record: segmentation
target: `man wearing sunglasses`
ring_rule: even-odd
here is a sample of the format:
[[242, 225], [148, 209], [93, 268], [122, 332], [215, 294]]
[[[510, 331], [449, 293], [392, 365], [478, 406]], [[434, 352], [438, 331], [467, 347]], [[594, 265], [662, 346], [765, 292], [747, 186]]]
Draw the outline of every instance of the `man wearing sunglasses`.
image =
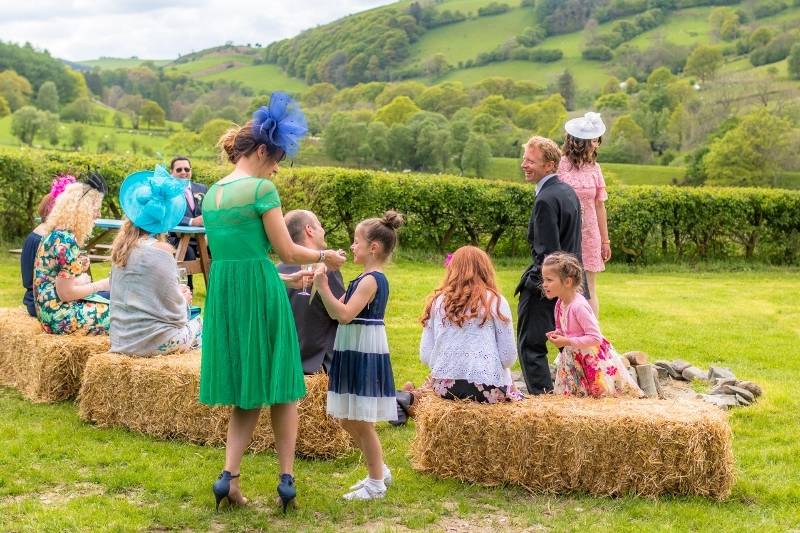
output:
[[[205, 185], [198, 183], [192, 182], [192, 166], [190, 160], [184, 156], [175, 156], [170, 163], [170, 173], [175, 177], [182, 180], [186, 180], [186, 187], [184, 192], [187, 202], [186, 210], [179, 224], [186, 226], [203, 226], [202, 207], [202, 201], [208, 189]], [[189, 242], [189, 246], [186, 253], [185, 260], [195, 260], [199, 255], [197, 240], [193, 238]], [[168, 241], [177, 248], [179, 237], [173, 233], [169, 233]], [[193, 289], [192, 277], [189, 276], [188, 283], [189, 287]]]

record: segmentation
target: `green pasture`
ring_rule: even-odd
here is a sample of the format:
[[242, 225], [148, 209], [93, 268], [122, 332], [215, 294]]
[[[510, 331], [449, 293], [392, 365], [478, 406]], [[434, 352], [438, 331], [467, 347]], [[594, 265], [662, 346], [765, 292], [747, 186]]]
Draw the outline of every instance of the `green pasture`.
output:
[[508, 77], [519, 81], [528, 80], [544, 85], [556, 81], [557, 77], [562, 74], [565, 69], [569, 69], [572, 74], [579, 89], [584, 90], [599, 91], [607, 79], [611, 75], [602, 63], [573, 58], [565, 58], [559, 61], [550, 63], [539, 63], [528, 61], [514, 60], [494, 63], [472, 68], [451, 71], [435, 82], [450, 81], [459, 81], [466, 85], [474, 85], [489, 77]]
[[253, 55], [241, 54], [211, 53], [200, 57], [191, 61], [180, 63], [173, 63], [166, 67], [167, 72], [174, 72], [183, 74], [192, 75], [226, 64], [235, 63], [242, 63], [248, 65], [252, 64], [253, 59]]
[[[0, 456], [0, 530], [20, 531], [159, 530], [381, 531], [415, 529], [459, 531], [474, 530], [589, 531], [789, 531], [800, 527], [800, 452], [797, 385], [800, 368], [795, 352], [800, 338], [800, 280], [796, 270], [776, 269], [734, 272], [692, 270], [635, 270], [614, 266], [599, 278], [603, 331], [620, 350], [643, 349], [654, 358], [684, 358], [703, 366], [720, 364], [762, 385], [766, 394], [755, 406], [730, 412], [737, 480], [729, 501], [718, 502], [692, 497], [665, 497], [655, 500], [634, 497], [598, 498], [577, 494], [562, 496], [532, 495], [516, 487], [485, 488], [417, 473], [409, 465], [408, 448], [414, 433], [414, 424], [398, 429], [381, 423], [379, 433], [396, 480], [384, 501], [349, 503], [340, 498], [345, 488], [365, 474], [358, 452], [334, 461], [297, 460], [298, 509], [283, 517], [274, 503], [278, 470], [272, 452], [246, 456], [242, 468], [243, 491], [253, 500], [250, 508], [215, 514], [210, 488], [223, 463], [223, 450], [176, 442], [162, 442], [123, 430], [100, 429], [79, 421], [73, 402], [35, 406], [10, 389], [0, 388], [0, 432], [3, 436], [3, 452]], [[421, 380], [426, 372], [417, 355], [420, 327], [417, 322], [425, 296], [443, 275], [438, 257], [430, 261], [400, 259], [386, 269], [392, 287], [387, 324], [396, 381]], [[17, 259], [4, 254], [0, 258], [0, 306], [15, 306], [21, 297]], [[499, 264], [498, 271], [502, 292], [510, 299], [522, 262]], [[503, 461], [501, 442], [496, 455], [486, 460]], [[351, 279], [357, 271], [348, 266], [344, 277]]]
[[306, 91], [309, 87], [304, 81], [289, 76], [276, 65], [268, 64], [261, 64], [231, 68], [200, 77], [201, 80], [210, 81], [221, 79], [238, 81], [251, 88], [258, 93], [270, 93], [275, 90], [282, 90], [298, 94]]
[[[81, 150], [93, 153], [97, 151], [98, 142], [105, 137], [113, 137], [116, 141], [114, 152], [124, 154], [133, 153], [132, 145], [134, 141], [138, 146], [137, 150], [149, 149], [155, 152], [163, 152], [169, 135], [183, 127], [178, 123], [169, 122], [167, 123], [174, 131], [159, 129], [148, 130], [143, 127], [138, 130], [124, 128], [120, 129], [106, 124], [83, 124], [87, 134], [87, 141]], [[20, 141], [11, 134], [11, 116], [7, 116], [0, 119], [0, 145], [13, 146], [21, 146]], [[74, 123], [60, 123], [59, 130], [61, 138], [60, 146], [68, 142], [70, 137], [70, 129]], [[37, 136], [35, 143], [41, 147], [50, 148], [48, 140]], [[110, 123], [110, 118], [106, 118]]]
[[171, 62], [171, 60], [159, 59], [147, 60], [149, 59], [127, 58], [102, 58], [100, 59], [96, 59], [77, 61], [79, 64], [97, 68], [111, 70], [121, 68], [134, 68], [139, 66], [146, 62], [151, 62], [157, 66], [164, 66]]

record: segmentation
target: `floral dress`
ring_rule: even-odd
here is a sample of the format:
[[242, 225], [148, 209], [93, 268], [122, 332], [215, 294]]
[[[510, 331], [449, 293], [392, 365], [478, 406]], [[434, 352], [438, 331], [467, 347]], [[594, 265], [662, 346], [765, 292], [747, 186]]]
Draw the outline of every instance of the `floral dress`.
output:
[[66, 302], [61, 301], [56, 292], [55, 281], [59, 278], [74, 278], [86, 272], [89, 266], [89, 258], [81, 253], [74, 234], [67, 230], [57, 229], [44, 238], [39, 247], [34, 264], [34, 279], [33, 288], [35, 300], [36, 314], [45, 332], [55, 334], [67, 334], [78, 332], [89, 334], [106, 334], [109, 327], [109, 305], [82, 300]]
[[559, 179], [568, 184], [576, 191], [581, 207], [581, 222], [582, 226], [581, 239], [582, 262], [586, 271], [593, 272], [600, 272], [605, 270], [605, 264], [601, 255], [601, 237], [596, 206], [596, 201], [606, 201], [608, 197], [604, 177], [599, 164], [595, 163], [590, 163], [578, 169], [574, 168], [571, 163], [565, 156], [559, 162], [558, 173]]
[[[588, 396], [595, 397], [628, 395], [641, 398], [643, 393], [625, 367], [621, 357], [600, 333], [599, 326], [590, 306], [583, 296], [578, 294], [569, 306], [564, 306], [561, 300], [557, 301], [555, 309], [556, 331], [572, 340], [573, 345], [564, 347], [556, 359], [556, 373], [554, 387], [554, 394], [573, 396]], [[599, 340], [599, 346], [586, 347], [593, 341]]]

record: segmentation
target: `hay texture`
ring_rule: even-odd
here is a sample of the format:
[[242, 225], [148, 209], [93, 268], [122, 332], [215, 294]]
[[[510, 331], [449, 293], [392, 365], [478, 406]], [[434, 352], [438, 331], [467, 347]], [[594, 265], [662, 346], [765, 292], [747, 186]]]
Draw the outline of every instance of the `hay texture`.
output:
[[24, 308], [0, 309], [0, 384], [16, 388], [33, 402], [54, 402], [73, 398], [79, 391], [82, 373], [87, 360], [91, 355], [107, 351], [111, 345], [108, 336], [89, 336], [80, 334], [64, 335], [47, 334], [42, 329], [37, 319], [29, 316]]
[[581, 492], [599, 496], [636, 495], [651, 497], [667, 494], [704, 496], [721, 500], [729, 496], [734, 480], [734, 464], [731, 443], [731, 431], [724, 412], [715, 407], [695, 400], [619, 399], [588, 399], [547, 396], [531, 398], [518, 402], [490, 405], [446, 400], [429, 395], [421, 399], [416, 414], [416, 434], [411, 447], [412, 467], [442, 477], [487, 485], [518, 484], [533, 492], [552, 493]]
[[[147, 358], [137, 358], [111, 353], [105, 353], [94, 356], [87, 365], [79, 398], [79, 411], [81, 418], [103, 427], [123, 427], [162, 439], [186, 440], [198, 444], [224, 445], [231, 408], [206, 406], [199, 402], [200, 350], [190, 352]], [[314, 458], [332, 458], [348, 453], [352, 448], [350, 438], [337, 422], [326, 414], [327, 375], [306, 376], [307, 396], [298, 402], [299, 422], [297, 454]], [[268, 409], [263, 409], [250, 449], [256, 452], [274, 447], [274, 437], [271, 429]]]

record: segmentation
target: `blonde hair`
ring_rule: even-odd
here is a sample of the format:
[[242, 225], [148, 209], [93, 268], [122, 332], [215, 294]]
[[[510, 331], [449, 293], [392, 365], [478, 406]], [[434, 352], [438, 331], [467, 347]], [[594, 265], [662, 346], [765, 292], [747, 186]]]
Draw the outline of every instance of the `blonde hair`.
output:
[[539, 136], [534, 136], [529, 139], [525, 145], [525, 150], [532, 147], [537, 149], [541, 152], [545, 162], [553, 162], [557, 168], [561, 157], [561, 152], [557, 144], [553, 140]]
[[45, 222], [46, 231], [51, 232], [56, 229], [63, 229], [73, 233], [79, 246], [83, 245], [87, 237], [91, 234], [94, 227], [94, 213], [99, 210], [103, 200], [103, 195], [95, 189], [83, 183], [74, 183], [67, 186], [63, 193], [59, 195]]
[[[145, 236], [149, 236], [149, 233], [134, 225], [129, 219], [125, 218], [122, 226], [112, 244], [111, 257], [112, 265], [117, 267], [124, 268], [127, 264], [130, 254], [138, 245], [139, 240]], [[164, 235], [162, 234], [153, 237], [160, 241], [165, 241]]]

